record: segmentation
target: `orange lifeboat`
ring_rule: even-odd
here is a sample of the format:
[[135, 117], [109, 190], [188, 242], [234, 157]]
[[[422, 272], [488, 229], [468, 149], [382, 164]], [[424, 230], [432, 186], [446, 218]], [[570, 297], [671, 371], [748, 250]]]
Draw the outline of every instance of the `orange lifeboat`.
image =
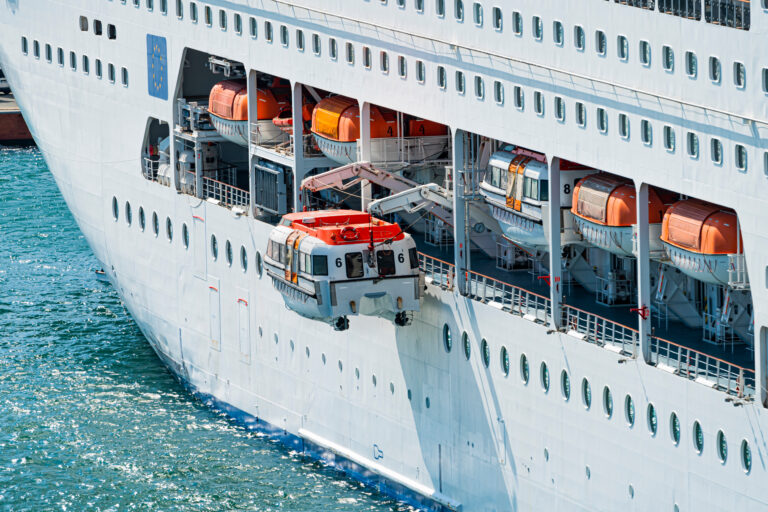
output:
[[[572, 207], [571, 211], [580, 232], [586, 241], [620, 256], [633, 256], [633, 227], [636, 222], [636, 192], [634, 186], [630, 180], [604, 173], [584, 177], [574, 187]], [[667, 208], [669, 199], [666, 194], [651, 188], [648, 195], [649, 221], [652, 234], [650, 238], [652, 252], [662, 250], [657, 234], [658, 227]]]
[[[208, 110], [214, 127], [224, 138], [239, 145], [248, 146], [248, 101], [247, 84], [245, 80], [226, 80], [215, 84], [210, 93]], [[281, 88], [257, 89], [258, 111], [257, 127], [261, 138], [268, 141], [284, 138], [278, 128], [273, 125], [272, 120], [283, 109], [290, 106], [288, 90]]]
[[713, 284], [727, 284], [729, 280], [730, 255], [742, 253], [743, 247], [736, 214], [733, 210], [696, 199], [690, 199], [677, 202], [670, 206], [663, 218], [661, 238], [672, 264], [691, 277]]
[[[319, 147], [327, 157], [342, 165], [357, 161], [357, 141], [360, 137], [360, 115], [358, 101], [342, 96], [333, 96], [320, 101], [312, 113], [312, 131]], [[405, 139], [418, 138], [437, 138], [424, 151], [424, 155], [419, 156], [420, 160], [435, 158], [442, 153], [441, 148], [430, 147], [436, 143], [447, 148], [447, 127], [439, 123], [408, 117], [403, 124], [405, 133], [401, 134], [397, 112], [377, 106], [370, 106], [370, 117], [371, 157], [373, 161], [385, 161], [387, 156], [400, 155], [396, 139], [402, 135]]]
[[[292, 108], [289, 106], [283, 108], [273, 119], [273, 124], [285, 133], [292, 134], [293, 132], [293, 117]], [[305, 102], [302, 108], [302, 117], [305, 127], [311, 124], [312, 115], [316, 105], [311, 102]]]

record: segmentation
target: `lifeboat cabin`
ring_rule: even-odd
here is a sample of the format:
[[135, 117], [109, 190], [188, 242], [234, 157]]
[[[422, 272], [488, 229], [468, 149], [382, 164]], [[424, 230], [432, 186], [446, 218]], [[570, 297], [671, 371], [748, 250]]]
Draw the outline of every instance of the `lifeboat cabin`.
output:
[[[249, 142], [248, 111], [248, 97], [246, 80], [225, 80], [214, 85], [209, 96], [209, 104], [208, 108], [212, 124], [218, 133], [226, 139], [241, 146], [247, 147]], [[280, 113], [281, 109], [290, 108], [290, 90], [284, 87], [280, 87], [276, 78], [274, 87], [257, 89], [258, 109], [258, 117], [257, 128], [259, 136], [259, 143], [274, 144], [287, 140], [286, 136], [279, 127], [275, 126], [273, 119]]]
[[[480, 190], [494, 217], [499, 223], [505, 237], [521, 246], [548, 251], [549, 244], [548, 235], [544, 225], [547, 215], [546, 210], [549, 204], [549, 170], [544, 155], [508, 145], [504, 150], [492, 153]], [[570, 192], [574, 182], [595, 171], [566, 161], [561, 163], [561, 180], [564, 185], [561, 190], [561, 205], [571, 205]]]
[[[636, 194], [634, 185], [630, 180], [605, 173], [599, 173], [584, 178], [575, 185], [572, 201], [572, 211], [578, 229], [585, 241], [621, 257], [634, 256], [633, 247], [633, 237], [636, 221]], [[667, 194], [652, 188], [649, 191], [649, 225], [650, 233], [649, 240], [651, 253], [658, 254], [663, 251], [659, 237], [662, 219], [670, 201]]]
[[[398, 161], [421, 161], [438, 159], [448, 148], [449, 142], [447, 127], [441, 124], [408, 116], [403, 116], [403, 123], [398, 122], [398, 112], [375, 106], [370, 106], [371, 161], [375, 162]], [[360, 136], [360, 115], [358, 101], [342, 96], [333, 96], [320, 101], [312, 112], [312, 125], [311, 130], [320, 149], [328, 158], [343, 166], [358, 161], [358, 140]]]
[[743, 243], [741, 239], [736, 213], [732, 210], [699, 200], [689, 199], [674, 203], [665, 213], [662, 226], [661, 239], [672, 265], [691, 277], [710, 284], [727, 285], [729, 281], [729, 272], [732, 256], [743, 252]]
[[287, 307], [306, 317], [329, 323], [337, 330], [348, 329], [348, 316], [368, 315], [386, 318], [401, 326], [409, 324], [408, 313], [420, 309], [421, 289], [418, 257], [415, 241], [398, 226], [375, 218], [364, 212], [349, 210], [327, 210], [286, 214], [271, 233], [265, 261], [266, 269], [276, 289], [282, 294]]

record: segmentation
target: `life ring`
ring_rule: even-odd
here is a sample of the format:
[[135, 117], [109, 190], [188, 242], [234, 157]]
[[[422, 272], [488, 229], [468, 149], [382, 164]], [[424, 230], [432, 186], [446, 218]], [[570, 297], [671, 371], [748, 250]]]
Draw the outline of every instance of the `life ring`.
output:
[[344, 226], [340, 231], [340, 235], [342, 239], [346, 241], [350, 241], [357, 240], [359, 236], [357, 231], [355, 227], [351, 226]]

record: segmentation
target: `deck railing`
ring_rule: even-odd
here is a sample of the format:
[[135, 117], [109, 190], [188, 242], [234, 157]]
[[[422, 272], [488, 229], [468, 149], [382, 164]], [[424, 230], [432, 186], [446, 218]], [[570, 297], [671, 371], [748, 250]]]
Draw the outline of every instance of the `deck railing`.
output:
[[547, 297], [537, 294], [516, 286], [511, 285], [479, 273], [469, 272], [467, 276], [468, 286], [468, 295], [475, 300], [498, 307], [503, 310], [518, 314], [543, 323], [547, 323], [551, 317], [551, 300]]
[[721, 25], [744, 30], [749, 30], [751, 21], [750, 0], [705, 0], [704, 5], [705, 20], [710, 23]]
[[563, 318], [566, 329], [583, 335], [585, 340], [600, 346], [607, 346], [622, 354], [633, 357], [638, 354], [639, 336], [638, 331], [595, 314], [564, 304], [562, 308]]
[[153, 181], [157, 181], [157, 178], [159, 166], [160, 163], [158, 159], [154, 159], [150, 157], [143, 157], [142, 173], [143, 177], [148, 180]]
[[248, 191], [241, 189], [220, 181], [215, 180], [211, 178], [203, 177], [203, 197], [215, 199], [228, 206], [241, 206], [247, 208], [250, 203], [250, 194]]
[[651, 337], [651, 360], [656, 366], [691, 380], [695, 380], [740, 398], [746, 395], [755, 395], [755, 374], [754, 370], [742, 367], [692, 349], [658, 337]]

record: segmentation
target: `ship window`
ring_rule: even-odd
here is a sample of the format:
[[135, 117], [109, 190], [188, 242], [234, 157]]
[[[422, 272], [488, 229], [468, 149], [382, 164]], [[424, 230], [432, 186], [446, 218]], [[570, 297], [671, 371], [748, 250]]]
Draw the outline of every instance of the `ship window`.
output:
[[584, 29], [580, 26], [574, 26], [574, 45], [577, 50], [583, 51], [585, 47], [585, 36]]
[[415, 8], [415, 10], [419, 13], [423, 13], [424, 11], [424, 0], [415, 0], [414, 4]]
[[764, 175], [768, 176], [768, 152], [764, 152], [764, 159], [763, 157], [764, 163]]
[[133, 3], [134, 7], [139, 8], [140, 6], [140, 0], [133, 0]]
[[697, 74], [697, 58], [694, 52], [686, 52], [686, 74], [691, 78], [696, 78]]
[[437, 16], [442, 17], [446, 16], [445, 15], [445, 0], [436, 0], [436, 12]]
[[503, 27], [503, 17], [501, 9], [498, 7], [493, 7], [493, 23], [494, 29], [498, 31], [502, 31]]
[[603, 392], [603, 407], [606, 417], [610, 419], [612, 417], [613, 409], [613, 403], [612, 394], [609, 387], [605, 385]]
[[563, 397], [564, 401], [569, 401], [571, 392], [570, 378], [566, 370], [562, 370], [561, 375], [561, 390]]
[[658, 428], [658, 422], [655, 408], [653, 404], [649, 402], [647, 409], [647, 414], [648, 428], [651, 436], [655, 436], [657, 432]]
[[346, 44], [346, 62], [351, 65], [354, 65], [355, 58], [354, 47], [352, 43], [348, 42]]
[[94, 35], [99, 36], [101, 36], [103, 32], [102, 23], [100, 20], [93, 20], [93, 29]]
[[751, 470], [752, 462], [751, 450], [747, 441], [748, 440], [743, 440], [741, 446], [741, 454], [742, 468], [745, 473], [749, 474]]
[[265, 20], [264, 25], [264, 36], [266, 41], [270, 43], [273, 41], [273, 33], [272, 26], [271, 22]]
[[650, 43], [647, 41], [640, 41], [639, 46], [639, 58], [641, 63], [645, 66], [650, 66], [651, 60], [651, 52]]
[[77, 69], [77, 62], [76, 55], [75, 53], [71, 51], [70, 54], [70, 66], [73, 71]]
[[548, 187], [548, 180], [538, 180], [539, 192], [539, 200], [543, 201], [547, 201], [549, 200], [548, 195], [549, 192]]
[[167, 216], [166, 223], [166, 233], [168, 241], [171, 242], [173, 238], [173, 228], [171, 219]]
[[490, 362], [490, 351], [489, 346], [487, 340], [482, 339], [481, 344], [481, 353], [484, 366], [488, 369]]
[[176, 0], [176, 15], [178, 19], [183, 19], [183, 0]]
[[473, 5], [473, 19], [476, 26], [481, 27], [483, 24], [483, 8], [481, 4], [476, 1]]
[[404, 0], [397, 0], [397, 6], [402, 9], [403, 7], [404, 9], [406, 5], [406, 1]]
[[542, 19], [538, 16], [534, 16], [532, 19], [532, 32], [535, 39], [541, 41], [543, 37], [543, 23]]
[[79, 16], [79, 22], [80, 30], [84, 32], [88, 32], [88, 21], [87, 17], [83, 16]]
[[584, 104], [580, 102], [576, 102], [576, 120], [577, 124], [581, 127], [586, 127], [586, 109]]
[[762, 82], [763, 92], [767, 94], [768, 94], [768, 68], [763, 68], [762, 73]]
[[711, 158], [714, 163], [718, 165], [722, 164], [723, 160], [723, 150], [721, 141], [714, 137], [711, 141]]
[[255, 258], [256, 270], [257, 272], [259, 277], [261, 278], [263, 269], [262, 264], [262, 260], [261, 255], [259, 251], [257, 251], [254, 260]]
[[257, 38], [258, 32], [258, 24], [257, 20], [253, 17], [250, 17], [249, 20], [250, 35], [253, 39]]
[[[211, 235], [210, 243], [211, 255], [213, 260], [216, 261], [218, 257], [218, 245], [217, 240], [215, 235]], [[277, 261], [282, 261], [281, 259]]]
[[630, 428], [634, 426], [635, 420], [635, 408], [633, 400], [630, 395], [626, 395], [625, 400], [625, 419], [627, 423]]
[[370, 69], [371, 68], [372, 62], [371, 51], [369, 47], [363, 47], [363, 65], [366, 69]]
[[361, 252], [355, 252], [351, 253], [347, 253], [345, 256], [346, 268], [346, 276], [349, 278], [359, 278], [363, 277], [364, 273], [363, 262], [363, 257]]
[[334, 38], [330, 38], [329, 41], [329, 55], [332, 60], [336, 60], [338, 56], [338, 49], [336, 40]]
[[152, 218], [152, 222], [153, 232], [156, 237], [159, 236], [159, 218], [156, 212], [153, 212]]
[[734, 62], [733, 67], [734, 83], [736, 87], [741, 88], [745, 88], [746, 82], [746, 72], [744, 64], [740, 62]]
[[417, 249], [415, 247], [409, 249], [409, 257], [410, 269], [414, 269], [419, 267], [419, 261]]
[[28, 54], [28, 41], [26, 37], [22, 37], [21, 40], [21, 49], [23, 54], [26, 55]]
[[522, 16], [520, 12], [515, 11], [512, 16], [513, 32], [518, 36], [522, 36], [523, 32], [523, 20]]
[[154, 0], [146, 0], [146, 6], [148, 11], [152, 11], [154, 7]]
[[565, 38], [563, 30], [563, 24], [557, 20], [552, 23], [552, 38], [557, 46], [563, 46], [563, 42], [565, 41]]
[[469, 360], [471, 355], [471, 346], [469, 338], [467, 332], [463, 332], [462, 337], [462, 344], [464, 352], [465, 357], [468, 361]]
[[455, 83], [456, 89], [459, 94], [464, 94], [465, 90], [465, 79], [463, 71], [456, 71], [455, 76]]
[[33, 53], [35, 58], [39, 59], [40, 57], [40, 46], [38, 41], [34, 39], [33, 44]]
[[480, 100], [484, 99], [485, 89], [484, 85], [484, 81], [481, 76], [476, 76], [474, 80], [475, 94], [476, 98]]
[[382, 72], [384, 73], [388, 73], [389, 69], [389, 62], [388, 53], [385, 51], [381, 51], [380, 54], [380, 67]]
[[116, 198], [117, 197], [113, 197], [112, 204], [112, 208], [113, 218], [116, 222], [117, 221], [119, 217], [119, 209], [118, 202]]
[[454, 3], [454, 12], [456, 20], [460, 22], [463, 22], [464, 18], [464, 7], [463, 0], [455, 0]]
[[380, 276], [388, 275], [392, 275], [396, 274], [396, 270], [395, 261], [394, 251], [388, 249], [386, 250], [381, 250], [377, 251], [376, 255], [378, 272]]
[[652, 143], [652, 126], [649, 120], [641, 120], [641, 137], [643, 143], [650, 146]]
[[241, 268], [244, 273], [247, 272], [248, 267], [248, 263], [247, 252], [244, 246], [241, 246], [240, 253], [240, 258]]
[[721, 463], [724, 464], [726, 463], [728, 454], [728, 449], [727, 440], [723, 431], [719, 430], [717, 436], [717, 446], [718, 456]]
[[548, 367], [546, 362], [542, 362], [540, 368], [540, 382], [543, 390], [546, 394], [550, 388], [550, 375]]
[[167, 14], [167, 0], [160, 0], [161, 12], [163, 15]]
[[82, 57], [82, 70], [84, 74], [89, 74], [90, 69], [88, 56], [84, 55]]
[[620, 35], [617, 39], [617, 52], [619, 59], [624, 60], [622, 61], [627, 61], [629, 57], [629, 46], [627, 37]]
[[524, 177], [524, 191], [523, 193], [524, 197], [535, 200], [538, 200], [538, 184], [537, 180], [529, 177]]
[[52, 49], [50, 45], [51, 44], [46, 44], [45, 49], [46, 59], [48, 63], [51, 63], [52, 61]]
[[596, 31], [596, 51], [598, 55], [605, 56], [607, 49], [607, 41], [606, 34], [602, 31]]
[[674, 53], [671, 47], [667, 46], [663, 46], [662, 50], [663, 62], [663, 66], [666, 71], [670, 72], [674, 72]]
[[607, 133], [608, 125], [607, 112], [602, 108], [597, 108], [597, 126], [598, 130], [602, 133]]
[[121, 73], [122, 85], [126, 87], [128, 86], [128, 71], [124, 66], [121, 70]]
[[530, 375], [529, 363], [526, 355], [522, 354], [520, 358], [520, 374], [522, 382], [527, 385], [529, 381]]
[[504, 89], [503, 84], [499, 81], [494, 81], [494, 99], [497, 104], [502, 105], [504, 104]]
[[418, 82], [423, 84], [425, 81], [425, 74], [426, 74], [424, 61], [418, 60], [416, 63], [416, 78]]
[[100, 59], [96, 59], [95, 64], [96, 70], [96, 74], [97, 78], [101, 79], [102, 77], [102, 63]]
[[698, 158], [699, 152], [699, 140], [698, 135], [692, 132], [688, 132], [687, 137], [687, 143], [688, 155], [693, 158]]
[[698, 421], [694, 421], [692, 432], [692, 439], [695, 449], [697, 453], [701, 454], [703, 450], [704, 442], [703, 429]]
[[736, 165], [737, 169], [745, 173], [747, 169], [747, 153], [746, 148], [742, 145], [737, 144], [735, 147], [735, 157]]
[[59, 47], [57, 50], [57, 61], [59, 65], [60, 66], [64, 66], [64, 53], [63, 49]]
[[190, 2], [190, 18], [193, 23], [197, 23], [198, 22], [198, 18], [197, 5], [195, 2]]
[[671, 152], [675, 152], [675, 133], [673, 127], [666, 125], [668, 126], [664, 126], [664, 145], [666, 150]]
[[186, 249], [190, 248], [189, 247], [189, 231], [187, 225], [184, 223], [182, 227], [182, 239], [183, 247]]
[[555, 104], [554, 102], [555, 110], [555, 115], [558, 121], [563, 122], [565, 121], [565, 104], [563, 98], [559, 97], [555, 97]]
[[670, 435], [674, 445], [678, 445], [680, 441], [681, 437], [681, 427], [679, 418], [675, 412], [672, 412], [670, 418]]
[[212, 10], [210, 6], [205, 6], [204, 11], [204, 16], [205, 24], [208, 26], [212, 26]]
[[281, 25], [280, 30], [280, 35], [281, 43], [282, 45], [287, 47], [289, 44], [289, 34], [287, 26], [283, 25]]
[[544, 101], [543, 94], [537, 90], [534, 94], [534, 110], [538, 115], [543, 116], [544, 112]]
[[234, 27], [235, 33], [239, 35], [242, 34], [242, 19], [240, 14], [235, 14], [234, 17]]
[[522, 87], [518, 86], [514, 86], [514, 99], [515, 107], [519, 109], [519, 110], [523, 110], [524, 106], [524, 93]]
[[406, 78], [407, 74], [407, 62], [404, 56], [399, 56], [398, 59], [398, 73], [401, 78]]
[[447, 74], [445, 68], [442, 66], [437, 66], [437, 84], [440, 89], [446, 89], [447, 85]]
[[625, 114], [619, 114], [618, 118], [619, 124], [619, 133], [622, 138], [627, 139], [629, 138], [629, 131], [630, 125], [628, 116]]
[[719, 60], [715, 57], [710, 57], [709, 61], [710, 77], [711, 80], [716, 83], [719, 83], [721, 79], [721, 65]]
[[109, 40], [115, 40], [117, 37], [117, 33], [115, 25], [111, 24], [108, 24], [107, 29], [107, 36]]
[[319, 34], [313, 34], [312, 39], [313, 53], [318, 57], [321, 53], [321, 42]]
[[585, 377], [582, 381], [582, 399], [585, 409], [589, 410], [591, 406], [592, 395], [591, 394], [591, 387], [588, 380]]
[[[231, 266], [233, 261], [233, 252], [231, 243], [228, 239], [225, 244], [225, 251], [226, 261], [228, 266]], [[287, 260], [286, 258], [286, 262], [287, 264]]]
[[145, 213], [143, 207], [140, 206], [139, 211], [139, 226], [142, 233], [145, 229]]

